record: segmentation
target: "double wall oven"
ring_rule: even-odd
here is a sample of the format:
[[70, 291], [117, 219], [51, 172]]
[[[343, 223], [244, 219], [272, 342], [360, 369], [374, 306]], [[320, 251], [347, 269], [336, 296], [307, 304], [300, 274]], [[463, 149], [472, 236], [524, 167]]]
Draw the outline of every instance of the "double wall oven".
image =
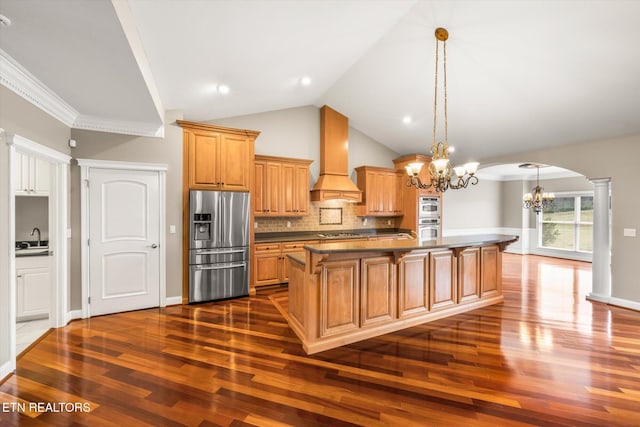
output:
[[250, 243], [249, 226], [249, 193], [214, 191], [202, 191], [190, 190], [190, 212], [189, 287], [189, 303], [245, 296], [249, 294], [249, 247]]
[[417, 234], [420, 240], [434, 240], [439, 237], [441, 216], [440, 203], [439, 197], [419, 196]]

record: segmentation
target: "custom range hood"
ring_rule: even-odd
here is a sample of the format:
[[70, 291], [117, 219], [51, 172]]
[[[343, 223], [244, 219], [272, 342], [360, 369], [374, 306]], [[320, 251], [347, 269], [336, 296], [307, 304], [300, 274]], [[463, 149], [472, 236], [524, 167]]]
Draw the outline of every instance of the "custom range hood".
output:
[[337, 200], [346, 200], [354, 202], [361, 202], [362, 198], [361, 192], [348, 176], [348, 118], [325, 105], [320, 109], [321, 117], [320, 128], [321, 132], [320, 147], [320, 175], [311, 192], [311, 201]]

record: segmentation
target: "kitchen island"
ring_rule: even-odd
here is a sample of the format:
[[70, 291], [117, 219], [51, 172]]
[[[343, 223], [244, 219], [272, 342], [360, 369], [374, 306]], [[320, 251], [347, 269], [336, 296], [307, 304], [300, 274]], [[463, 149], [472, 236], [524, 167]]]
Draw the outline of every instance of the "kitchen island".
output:
[[518, 240], [518, 236], [488, 234], [448, 237], [423, 242], [414, 239], [310, 244], [304, 246], [304, 254], [289, 254], [289, 324], [300, 339], [307, 354], [315, 353], [489, 305], [502, 302], [502, 253], [507, 245]]

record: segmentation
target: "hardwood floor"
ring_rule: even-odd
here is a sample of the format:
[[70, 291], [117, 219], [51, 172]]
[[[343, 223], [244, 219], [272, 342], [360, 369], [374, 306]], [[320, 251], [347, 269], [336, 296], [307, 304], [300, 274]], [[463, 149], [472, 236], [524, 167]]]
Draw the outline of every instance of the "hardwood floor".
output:
[[[191, 306], [178, 306], [118, 314], [77, 321], [52, 332], [18, 360], [17, 373], [0, 386], [0, 425], [81, 426], [187, 425], [192, 426], [281, 426], [481, 425], [492, 426], [545, 425], [640, 425], [640, 313], [584, 300], [591, 283], [591, 264], [540, 257], [505, 254], [503, 270], [506, 302], [307, 357], [278, 309], [286, 309], [286, 287], [258, 292], [255, 297]], [[29, 402], [78, 403], [91, 412], [66, 412], [64, 407], [53, 407], [63, 412], [29, 412]], [[7, 409], [9, 404], [25, 404], [25, 415]]]

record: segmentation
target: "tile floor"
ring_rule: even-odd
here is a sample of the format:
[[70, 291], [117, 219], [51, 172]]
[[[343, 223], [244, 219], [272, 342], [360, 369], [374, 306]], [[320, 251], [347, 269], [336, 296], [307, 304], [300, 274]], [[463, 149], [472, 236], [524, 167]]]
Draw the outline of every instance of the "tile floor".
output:
[[49, 318], [41, 319], [16, 323], [16, 355], [18, 355], [36, 340], [40, 337], [50, 328], [49, 323]]

